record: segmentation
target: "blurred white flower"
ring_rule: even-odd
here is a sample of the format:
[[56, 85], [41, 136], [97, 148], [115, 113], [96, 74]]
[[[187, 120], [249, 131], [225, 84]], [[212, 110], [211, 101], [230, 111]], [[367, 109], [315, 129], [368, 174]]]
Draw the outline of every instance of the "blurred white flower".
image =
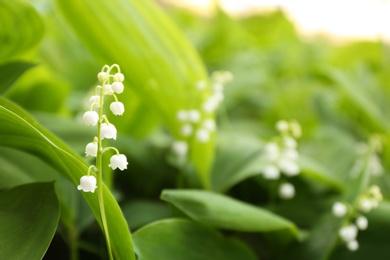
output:
[[355, 251], [359, 248], [359, 244], [358, 244], [357, 240], [351, 240], [353, 241], [348, 241], [347, 244], [347, 248], [351, 251]]
[[176, 115], [178, 121], [183, 122], [185, 122], [189, 120], [189, 116], [187, 111], [185, 110], [179, 110]]
[[276, 124], [276, 129], [280, 132], [284, 132], [288, 131], [289, 125], [287, 121], [283, 120], [279, 120]]
[[282, 172], [287, 176], [295, 176], [299, 174], [300, 170], [300, 169], [298, 165], [295, 161], [285, 158], [283, 158], [279, 160], [278, 164]]
[[356, 219], [356, 223], [357, 227], [361, 230], [363, 230], [367, 229], [368, 225], [368, 221], [366, 217], [362, 216], [360, 216]]
[[332, 211], [334, 216], [339, 217], [344, 217], [346, 214], [348, 210], [347, 206], [343, 203], [339, 202], [335, 202], [332, 207]]
[[280, 173], [279, 168], [274, 165], [267, 165], [263, 170], [263, 177], [266, 179], [272, 180], [279, 179], [280, 177]]
[[203, 128], [201, 128], [197, 130], [196, 135], [197, 140], [202, 143], [208, 142], [210, 138], [210, 134], [209, 131]]
[[295, 195], [295, 187], [290, 183], [282, 183], [279, 187], [279, 196], [283, 199], [290, 199], [294, 197]]
[[91, 105], [94, 104], [97, 106], [95, 107], [100, 107], [100, 96], [96, 95], [92, 95], [94, 96], [91, 96], [89, 100]]
[[210, 131], [214, 131], [216, 128], [215, 120], [211, 119], [208, 119], [204, 120], [202, 125], [203, 125], [204, 128]]
[[181, 156], [186, 156], [188, 152], [188, 144], [184, 141], [175, 141], [172, 145], [172, 150], [176, 155]]
[[348, 242], [356, 240], [357, 235], [358, 231], [357, 227], [355, 225], [351, 224], [347, 226], [343, 226], [339, 231], [339, 234], [342, 240], [346, 242]]
[[368, 213], [373, 207], [372, 203], [370, 199], [363, 199], [360, 201], [359, 208], [362, 212]]
[[110, 84], [105, 84], [103, 88], [103, 94], [106, 95], [112, 95], [114, 93], [112, 89], [112, 85]]
[[182, 135], [182, 136], [187, 137], [188, 137], [192, 134], [193, 130], [193, 128], [191, 124], [184, 124], [181, 128], [180, 130]]
[[198, 110], [193, 109], [193, 110], [188, 111], [188, 117], [189, 121], [193, 123], [197, 123], [200, 120], [201, 116]]

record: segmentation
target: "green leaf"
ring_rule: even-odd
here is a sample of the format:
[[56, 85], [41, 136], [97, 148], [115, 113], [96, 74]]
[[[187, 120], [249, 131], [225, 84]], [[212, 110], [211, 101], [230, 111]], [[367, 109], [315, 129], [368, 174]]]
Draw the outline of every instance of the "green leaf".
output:
[[[57, 138], [41, 126], [22, 109], [1, 96], [0, 98], [0, 120], [2, 123], [0, 130], [0, 146], [6, 146], [15, 148], [35, 155], [45, 161], [53, 167], [60, 173], [72, 181], [75, 185], [75, 189], [81, 177], [87, 173], [88, 167], [83, 159], [73, 152], [67, 147]], [[104, 186], [98, 188], [103, 188], [104, 204], [106, 211], [106, 216], [110, 234], [112, 246], [114, 253], [118, 259], [134, 259], [132, 252], [132, 239], [127, 224], [117, 203], [112, 195], [107, 188]], [[89, 205], [99, 224], [101, 224], [97, 194], [93, 193], [82, 193]]]
[[257, 258], [252, 251], [238, 240], [224, 238], [221, 234], [210, 228], [187, 220], [177, 219], [168, 219], [153, 223], [141, 229], [134, 234], [134, 241], [137, 255], [139, 260], [168, 259], [195, 260], [233, 260], [240, 259], [253, 260]]
[[10, 1], [0, 0], [0, 18], [1, 16], [0, 25], [0, 61], [2, 61], [19, 56], [34, 46], [39, 42], [43, 35], [44, 30], [42, 21], [35, 9], [28, 3], [24, 1]]
[[42, 259], [55, 233], [58, 224], [59, 216], [59, 204], [55, 192], [53, 183], [35, 183], [15, 187], [9, 190], [0, 193], [0, 242], [1, 246], [0, 255], [0, 259]]
[[4, 94], [21, 75], [27, 70], [35, 66], [36, 64], [28, 62], [20, 61], [15, 61], [6, 63], [0, 65], [0, 77], [2, 80], [0, 83], [0, 94]]
[[145, 200], [136, 200], [122, 206], [122, 209], [125, 217], [130, 228], [137, 228], [159, 219], [167, 218], [172, 214], [169, 208], [161, 202], [157, 202]]
[[[195, 86], [196, 82], [200, 80], [209, 81], [206, 71], [199, 57], [174, 25], [158, 7], [150, 1], [127, 0], [100, 1], [92, 0], [81, 1], [75, 0], [59, 0], [57, 5], [80, 39], [97, 59], [106, 64], [118, 63], [126, 78], [125, 84], [135, 90], [142, 99], [149, 107], [150, 111], [156, 111], [161, 119], [177, 138], [181, 137], [180, 132], [181, 124], [176, 118], [177, 111], [181, 109], [200, 109], [202, 104], [209, 95], [210, 89], [199, 91]], [[213, 138], [207, 144], [201, 144], [193, 138], [189, 141], [192, 148], [191, 159], [197, 169], [199, 177], [205, 187], [210, 187], [209, 174], [214, 152], [214, 145]], [[121, 102], [131, 107], [132, 97], [126, 90], [121, 97]]]
[[252, 232], [267, 232], [286, 229], [298, 236], [298, 231], [295, 225], [290, 221], [268, 211], [223, 195], [211, 192], [198, 190], [163, 190], [160, 198], [172, 204], [191, 218], [202, 223], [225, 229]]

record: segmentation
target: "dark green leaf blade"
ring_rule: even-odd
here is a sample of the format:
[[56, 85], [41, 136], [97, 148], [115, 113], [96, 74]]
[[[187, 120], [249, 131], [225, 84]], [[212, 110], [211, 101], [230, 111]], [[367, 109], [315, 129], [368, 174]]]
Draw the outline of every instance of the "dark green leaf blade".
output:
[[53, 237], [57, 227], [59, 218], [59, 204], [55, 192], [53, 183], [34, 183], [32, 184], [22, 185], [0, 193], [0, 242], [1, 246], [0, 255], [0, 259], [41, 259], [45, 253]]
[[292, 222], [266, 210], [228, 197], [220, 194], [206, 191], [196, 190], [164, 190], [161, 196], [162, 199], [172, 204], [191, 218], [202, 223], [225, 229], [252, 232], [267, 232], [285, 229], [290, 231], [295, 235], [299, 235], [296, 226]]
[[203, 225], [186, 220], [178, 219], [168, 219], [153, 223], [141, 229], [134, 234], [134, 241], [137, 255], [139, 260], [170, 259], [193, 260], [230, 260], [242, 259], [251, 260], [256, 258], [249, 248], [237, 240], [224, 238], [219, 233], [212, 229]]
[[0, 64], [0, 77], [3, 81], [0, 81], [0, 94], [4, 94], [13, 83], [26, 71], [31, 68], [35, 66], [36, 64], [30, 62], [18, 61], [11, 61], [13, 62], [3, 63], [5, 64]]

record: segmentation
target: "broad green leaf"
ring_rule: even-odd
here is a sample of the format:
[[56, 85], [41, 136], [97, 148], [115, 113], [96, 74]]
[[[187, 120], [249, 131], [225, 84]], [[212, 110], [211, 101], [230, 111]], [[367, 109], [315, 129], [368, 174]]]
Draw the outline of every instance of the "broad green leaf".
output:
[[259, 207], [254, 206], [237, 200], [223, 195], [211, 192], [198, 190], [164, 190], [161, 195], [161, 199], [170, 203], [177, 208], [193, 219], [202, 223], [225, 229], [252, 232], [267, 232], [286, 229], [298, 236], [297, 227], [290, 221]]
[[4, 63], [0, 65], [0, 78], [2, 79], [0, 83], [0, 94], [4, 94], [21, 75], [27, 70], [35, 66], [35, 64], [33, 63], [21, 61], [11, 61], [13, 62]]
[[[74, 183], [76, 187], [79, 183], [80, 177], [86, 174], [88, 167], [83, 159], [77, 155], [68, 148], [56, 137], [42, 127], [22, 109], [4, 98], [0, 97], [0, 120], [2, 123], [0, 130], [0, 146], [6, 146], [11, 147], [34, 154], [49, 164]], [[134, 259], [132, 252], [132, 242], [130, 233], [127, 224], [117, 203], [112, 195], [107, 188], [104, 186], [98, 188], [103, 188], [104, 204], [111, 240], [112, 246], [115, 256], [119, 259]], [[97, 193], [82, 193], [89, 205], [99, 224], [101, 224]]]
[[59, 217], [59, 204], [55, 192], [53, 183], [35, 183], [18, 186], [0, 193], [0, 242], [1, 246], [0, 255], [0, 259], [41, 259], [49, 246], [57, 228]]
[[0, 18], [1, 16], [0, 25], [0, 61], [2, 61], [19, 56], [37, 44], [43, 36], [43, 24], [38, 14], [32, 6], [28, 2], [18, 0], [12, 1], [0, 0]]
[[[156, 111], [162, 120], [174, 135], [179, 139], [181, 124], [176, 118], [177, 111], [181, 109], [200, 109], [202, 103], [208, 96], [210, 89], [199, 91], [195, 86], [196, 82], [200, 80], [208, 81], [205, 69], [198, 56], [174, 25], [156, 5], [150, 1], [129, 0], [125, 1], [117, 0], [110, 1], [94, 0], [81, 1], [75, 0], [59, 0], [57, 5], [80, 39], [97, 59], [106, 64], [118, 63], [126, 76], [125, 85], [135, 90], [152, 111]], [[209, 173], [213, 156], [213, 139], [205, 144], [200, 144], [193, 138], [189, 140], [192, 147], [191, 158], [205, 187], [210, 187]], [[125, 91], [120, 100], [126, 104], [131, 102], [131, 96]]]
[[264, 163], [261, 154], [261, 142], [255, 137], [248, 135], [224, 134], [218, 136], [217, 148], [217, 152], [213, 167], [212, 176], [212, 188], [216, 191], [225, 191], [246, 178], [260, 174]]
[[169, 259], [192, 260], [234, 260], [238, 259], [253, 260], [257, 258], [250, 249], [238, 240], [230, 238], [225, 238], [220, 234], [209, 227], [191, 221], [180, 219], [167, 219], [150, 224], [137, 231], [134, 235], [134, 241], [137, 255], [139, 260]]

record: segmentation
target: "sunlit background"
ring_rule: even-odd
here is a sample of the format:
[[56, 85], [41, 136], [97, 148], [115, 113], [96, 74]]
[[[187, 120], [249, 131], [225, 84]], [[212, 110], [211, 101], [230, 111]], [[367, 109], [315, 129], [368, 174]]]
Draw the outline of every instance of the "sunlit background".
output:
[[[300, 33], [307, 35], [319, 34], [319, 33], [328, 35], [338, 39], [350, 40], [361, 39], [379, 39], [388, 41], [390, 38], [390, 4], [385, 0], [331, 0], [325, 1], [313, 0], [292, 0], [288, 1], [278, 0], [219, 0], [220, 6], [228, 13], [235, 16], [247, 15], [256, 12], [265, 12], [277, 9], [282, 9], [286, 14], [295, 24], [299, 29]], [[211, 13], [214, 0], [162, 0], [162, 2], [169, 3], [187, 8], [203, 14]]]

